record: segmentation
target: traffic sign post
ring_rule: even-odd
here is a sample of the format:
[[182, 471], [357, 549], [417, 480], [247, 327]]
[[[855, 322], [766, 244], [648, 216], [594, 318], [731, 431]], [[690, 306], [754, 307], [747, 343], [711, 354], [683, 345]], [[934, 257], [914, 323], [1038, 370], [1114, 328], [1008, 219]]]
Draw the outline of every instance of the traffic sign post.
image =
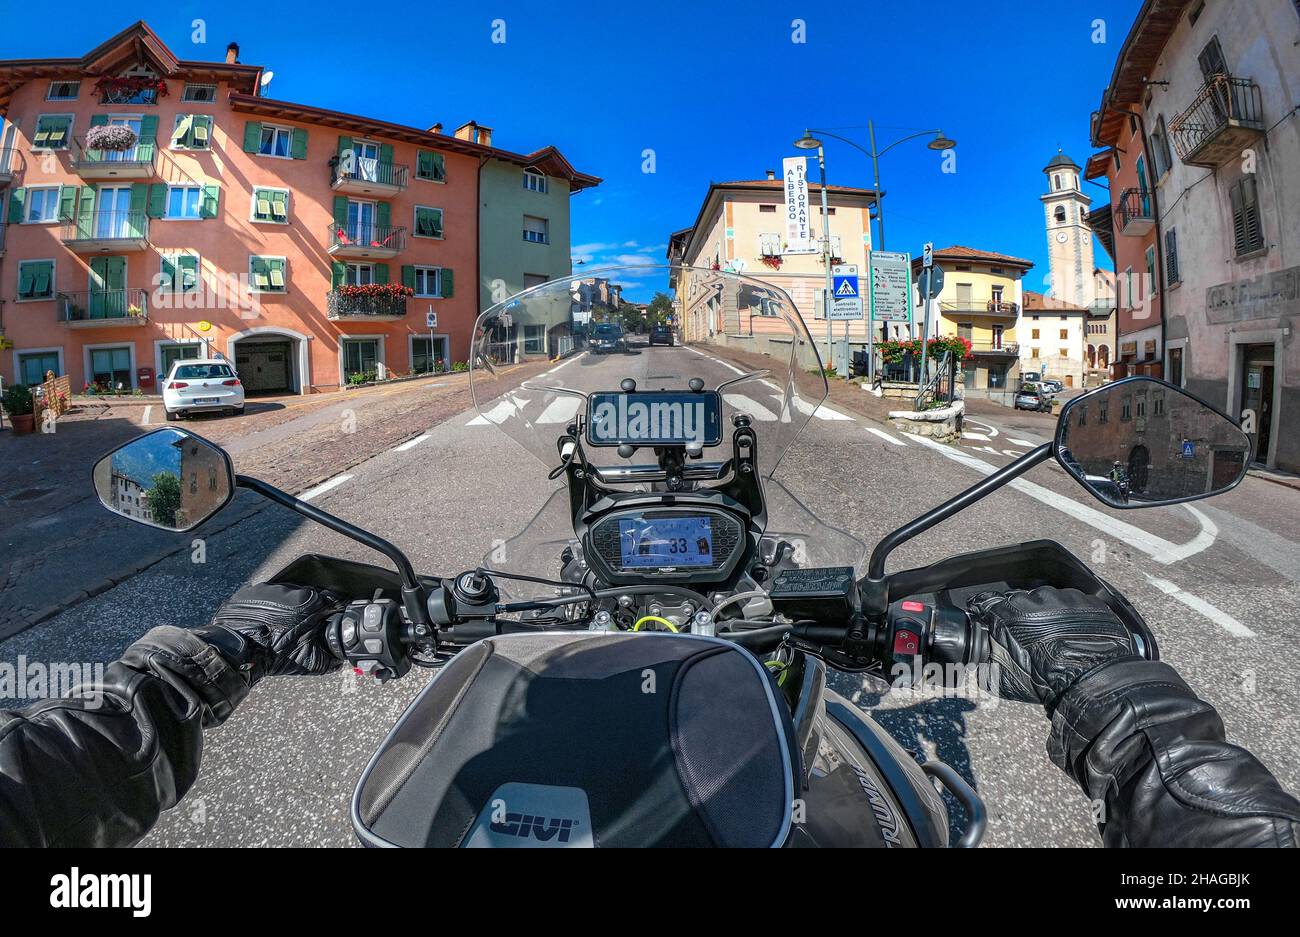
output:
[[877, 321], [887, 323], [907, 322], [910, 334], [914, 318], [912, 292], [911, 265], [910, 253], [904, 252], [871, 251], [869, 256], [870, 268], [870, 307], [868, 321], [869, 377], [874, 378], [874, 328]]
[[864, 314], [864, 307], [861, 293], [858, 266], [854, 264], [843, 264], [832, 267], [832, 301], [828, 315], [831, 319], [844, 322], [844, 340], [839, 370], [842, 376], [847, 377], [850, 373], [850, 321], [862, 321]]
[[924, 244], [920, 285], [921, 299], [924, 305], [923, 324], [921, 339], [921, 370], [920, 379], [922, 386], [928, 379], [928, 343], [933, 299], [939, 295], [943, 285], [943, 270], [933, 263], [933, 245], [931, 241]]

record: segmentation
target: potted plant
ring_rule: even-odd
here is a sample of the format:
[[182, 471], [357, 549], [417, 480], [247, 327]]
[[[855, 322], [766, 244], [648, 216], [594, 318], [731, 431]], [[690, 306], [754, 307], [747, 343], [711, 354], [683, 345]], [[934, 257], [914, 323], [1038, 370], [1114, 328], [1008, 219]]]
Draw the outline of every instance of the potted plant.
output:
[[130, 127], [122, 125], [105, 125], [92, 127], [86, 133], [86, 148], [92, 150], [123, 152], [129, 150], [137, 144], [138, 138], [136, 134]]
[[15, 384], [5, 389], [3, 397], [3, 406], [10, 418], [16, 435], [25, 435], [34, 432], [34, 401], [30, 390], [25, 384]]

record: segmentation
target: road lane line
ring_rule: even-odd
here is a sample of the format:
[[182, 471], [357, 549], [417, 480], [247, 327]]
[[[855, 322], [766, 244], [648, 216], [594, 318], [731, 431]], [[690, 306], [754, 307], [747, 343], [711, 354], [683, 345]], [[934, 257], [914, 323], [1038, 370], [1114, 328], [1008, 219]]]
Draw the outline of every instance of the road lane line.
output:
[[152, 405], [145, 405], [141, 419], [140, 424], [146, 426], [150, 424], [150, 417], [152, 409]]
[[518, 410], [522, 410], [529, 401], [523, 398], [514, 398], [514, 400], [508, 399], [503, 400], [491, 409], [473, 418], [464, 425], [468, 426], [492, 425], [502, 423]]
[[[1218, 531], [1200, 511], [1192, 512], [1202, 524], [1202, 533], [1186, 544], [1176, 544], [1133, 525], [1116, 519], [1038, 484], [1020, 478], [1012, 481], [1008, 486], [1021, 492], [1143, 552], [1156, 562], [1168, 565], [1205, 550], [1214, 542], [1214, 534]], [[927, 438], [913, 435], [912, 439], [983, 475], [993, 474], [996, 467], [978, 458]], [[1214, 529], [1206, 531], [1205, 524], [1209, 524]]]
[[1028, 440], [1008, 437], [1006, 441], [1013, 445], [1029, 448], [1034, 448], [1037, 444]]
[[777, 415], [773, 413], [751, 398], [740, 394], [724, 394], [723, 399], [735, 409], [747, 414], [760, 421], [777, 421]]
[[866, 427], [867, 431], [879, 437], [896, 446], [907, 446], [906, 442], [883, 430], [872, 427]]
[[405, 452], [426, 441], [430, 438], [430, 434], [425, 433], [410, 440], [396, 447], [393, 452]]
[[962, 436], [963, 439], [972, 439], [987, 442], [991, 440], [989, 436], [979, 432], [963, 431]]
[[566, 423], [573, 419], [582, 403], [581, 398], [566, 395], [562, 395], [553, 400], [541, 413], [535, 422], [539, 424], [551, 424]]
[[1174, 598], [1208, 619], [1234, 637], [1245, 638], [1252, 638], [1256, 636], [1255, 632], [1215, 606], [1196, 596], [1186, 592], [1174, 583], [1144, 574], [1148, 582], [1162, 592]]
[[816, 407], [796, 395], [793, 399], [795, 408], [805, 414], [809, 414], [819, 419], [830, 421], [853, 421], [853, 417], [849, 416], [824, 405], [820, 405]]
[[680, 346], [696, 354], [709, 359], [729, 369], [740, 376], [751, 372], [744, 371], [713, 355], [709, 354], [689, 345], [684, 345]]
[[335, 477], [321, 484], [298, 496], [300, 500], [309, 501], [343, 484], [354, 477], [352, 474], [344, 474]]

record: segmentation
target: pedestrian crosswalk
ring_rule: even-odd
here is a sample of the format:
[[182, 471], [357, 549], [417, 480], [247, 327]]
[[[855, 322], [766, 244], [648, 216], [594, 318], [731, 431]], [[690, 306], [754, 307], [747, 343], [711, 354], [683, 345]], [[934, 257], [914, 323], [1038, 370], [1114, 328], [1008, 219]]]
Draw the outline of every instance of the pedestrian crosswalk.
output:
[[[780, 422], [784, 395], [777, 393], [768, 394], [772, 402], [739, 393], [723, 393], [723, 399], [729, 406], [759, 422]], [[465, 426], [488, 426], [502, 423], [519, 413], [527, 418], [528, 399], [517, 397], [501, 399], [490, 408], [468, 420]], [[577, 415], [583, 404], [582, 397], [564, 395], [551, 400], [533, 421], [537, 425], [566, 424]], [[854, 418], [824, 404], [816, 405], [796, 397], [792, 403], [795, 409], [818, 420], [832, 422], [852, 422]]]

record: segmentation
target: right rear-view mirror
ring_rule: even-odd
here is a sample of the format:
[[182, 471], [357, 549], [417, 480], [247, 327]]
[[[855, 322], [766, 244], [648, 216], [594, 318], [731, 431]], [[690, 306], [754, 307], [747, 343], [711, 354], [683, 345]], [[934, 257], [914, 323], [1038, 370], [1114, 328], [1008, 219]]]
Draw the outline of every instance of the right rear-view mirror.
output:
[[1150, 507], [1205, 498], [1231, 489], [1244, 477], [1251, 461], [1251, 440], [1231, 418], [1209, 404], [1175, 386], [1153, 378], [1139, 376], [1115, 382], [1070, 400], [1060, 411], [1054, 452], [1061, 465], [1099, 500], [1114, 508]]

